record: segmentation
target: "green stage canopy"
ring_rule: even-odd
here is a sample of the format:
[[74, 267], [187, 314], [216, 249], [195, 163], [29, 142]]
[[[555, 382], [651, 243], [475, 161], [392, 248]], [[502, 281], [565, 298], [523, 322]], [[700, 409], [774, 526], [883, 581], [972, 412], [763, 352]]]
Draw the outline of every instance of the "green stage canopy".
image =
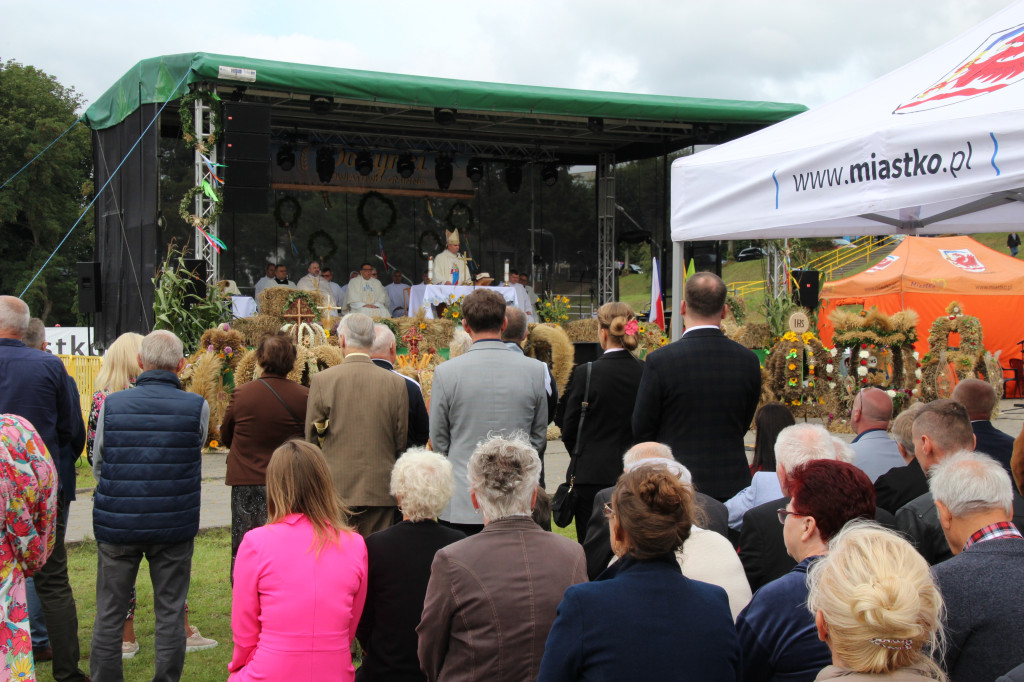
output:
[[[221, 93], [244, 92], [246, 98], [274, 102], [276, 112], [308, 115], [310, 96], [328, 96], [345, 116], [364, 111], [363, 121], [348, 120], [343, 127], [349, 132], [417, 138], [424, 114], [438, 108], [456, 109], [459, 125], [451, 126], [450, 137], [492, 145], [549, 145], [560, 150], [565, 158], [581, 160], [603, 152], [617, 153], [617, 160], [658, 155], [697, 143], [720, 143], [780, 121], [806, 110], [802, 105], [794, 104], [617, 93], [480, 82], [383, 73], [271, 61], [206, 53], [190, 53], [149, 58], [138, 63], [89, 107], [83, 119], [93, 130], [115, 126], [143, 104], [160, 103], [183, 96], [194, 83], [214, 84]], [[283, 120], [275, 112], [275, 124], [303, 126], [303, 121]], [[573, 145], [565, 137], [586, 137]], [[583, 136], [578, 133], [580, 118], [585, 127]]]

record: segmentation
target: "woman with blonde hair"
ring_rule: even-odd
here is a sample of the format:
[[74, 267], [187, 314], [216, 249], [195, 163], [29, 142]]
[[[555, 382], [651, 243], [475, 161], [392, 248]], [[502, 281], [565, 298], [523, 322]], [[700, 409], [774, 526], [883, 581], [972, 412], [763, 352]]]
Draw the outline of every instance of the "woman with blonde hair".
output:
[[101, 368], [94, 380], [92, 401], [88, 426], [87, 445], [87, 456], [91, 465], [93, 459], [93, 449], [98, 416], [108, 394], [133, 387], [136, 379], [142, 371], [138, 357], [143, 335], [129, 332], [119, 336], [107, 349], [103, 356]]
[[[562, 419], [559, 424], [564, 444], [571, 457], [566, 482], [572, 482], [576, 498], [573, 515], [575, 519], [577, 539], [582, 544], [597, 492], [614, 485], [622, 470], [622, 454], [635, 444], [632, 433], [631, 419], [644, 365], [631, 354], [638, 348], [639, 322], [628, 304], [612, 301], [601, 306], [597, 313], [599, 342], [604, 351], [598, 360], [575, 367], [562, 402]], [[583, 402], [588, 404], [584, 417]]]
[[856, 521], [847, 524], [831, 541], [830, 552], [810, 569], [808, 607], [815, 618], [819, 638], [827, 644], [832, 653], [832, 664], [821, 671], [815, 680], [872, 680], [883, 679], [897, 681], [946, 680], [946, 676], [925, 651], [941, 651], [943, 603], [926, 561], [904, 538], [871, 522]]
[[232, 607], [233, 656], [229, 664], [230, 680], [237, 682], [272, 679], [305, 680], [337, 679], [354, 680], [351, 647], [364, 606], [367, 589], [367, 552], [364, 540], [343, 520], [348, 511], [338, 497], [326, 462], [318, 446], [299, 440], [288, 441], [275, 450], [267, 467], [268, 525], [249, 531], [243, 539], [235, 562]]

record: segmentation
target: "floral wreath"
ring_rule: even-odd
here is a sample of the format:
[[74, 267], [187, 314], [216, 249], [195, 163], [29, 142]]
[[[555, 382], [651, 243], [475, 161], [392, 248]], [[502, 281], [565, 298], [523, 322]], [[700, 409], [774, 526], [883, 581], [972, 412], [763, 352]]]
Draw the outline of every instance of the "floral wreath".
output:
[[204, 228], [217, 220], [223, 212], [223, 189], [218, 187], [214, 191], [218, 199], [211, 202], [210, 211], [204, 216], [199, 216], [194, 213], [194, 200], [197, 195], [206, 195], [202, 186], [193, 186], [186, 191], [179, 205], [179, 215], [186, 223], [195, 228]]
[[[946, 366], [952, 366], [958, 380], [971, 377], [984, 378], [992, 384], [998, 395], [1002, 385], [1002, 375], [997, 362], [989, 362], [991, 356], [983, 347], [983, 332], [980, 320], [974, 316], [964, 314], [962, 304], [953, 300], [946, 309], [947, 315], [936, 319], [931, 326], [928, 339], [929, 349], [922, 359], [923, 375], [920, 379], [922, 398], [930, 400], [939, 397], [939, 378]], [[961, 341], [959, 350], [947, 350], [949, 335], [954, 332], [959, 333]]]
[[[372, 236], [380, 236], [386, 233], [396, 224], [397, 218], [397, 211], [393, 201], [388, 197], [376, 191], [370, 191], [362, 196], [357, 208], [357, 217], [361, 227], [366, 234]], [[369, 221], [365, 214], [365, 209], [367, 202], [371, 199], [376, 199], [382, 202], [385, 207], [389, 209], [390, 213], [387, 223], [382, 229], [374, 229], [369, 225]]]
[[[311, 235], [307, 243], [307, 250], [311, 255], [312, 258], [321, 262], [328, 261], [334, 256], [337, 251], [337, 245], [333, 238], [324, 230], [318, 230]], [[317, 245], [317, 240], [322, 240], [325, 242], [323, 251]]]
[[[422, 232], [419, 241], [419, 251], [424, 254], [433, 255], [437, 253], [444, 248], [439, 235], [435, 231], [427, 230]], [[431, 238], [433, 246], [429, 243], [424, 245], [424, 243], [427, 238]]]
[[[182, 97], [179, 107], [179, 116], [182, 129], [182, 137], [186, 143], [202, 153], [208, 155], [211, 149], [219, 139], [222, 127], [221, 122], [220, 99], [212, 92], [195, 90]], [[197, 139], [194, 131], [195, 123], [193, 109], [193, 103], [198, 100], [203, 101], [210, 109], [211, 134], [202, 140]]]
[[[453, 230], [459, 229], [464, 233], [470, 232], [474, 221], [474, 214], [471, 207], [464, 202], [460, 201], [453, 204], [449, 210], [445, 220], [447, 225]], [[462, 225], [455, 225], [455, 217], [457, 212], [466, 214], [466, 222]]]
[[[277, 201], [274, 211], [274, 216], [279, 227], [285, 229], [292, 227], [296, 225], [302, 213], [302, 208], [299, 202], [294, 198], [290, 196], [284, 196]], [[283, 208], [288, 205], [291, 209], [291, 216], [290, 220], [285, 220]]]

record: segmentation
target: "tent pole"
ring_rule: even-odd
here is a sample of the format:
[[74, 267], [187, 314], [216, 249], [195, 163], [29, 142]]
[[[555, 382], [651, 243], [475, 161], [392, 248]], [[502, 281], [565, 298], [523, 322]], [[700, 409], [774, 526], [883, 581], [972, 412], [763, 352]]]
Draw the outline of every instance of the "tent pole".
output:
[[683, 279], [685, 258], [684, 257], [684, 242], [678, 241], [673, 241], [672, 284], [672, 298], [671, 325], [670, 329], [672, 341], [678, 340], [682, 333], [682, 318], [680, 312], [680, 303], [683, 299]]

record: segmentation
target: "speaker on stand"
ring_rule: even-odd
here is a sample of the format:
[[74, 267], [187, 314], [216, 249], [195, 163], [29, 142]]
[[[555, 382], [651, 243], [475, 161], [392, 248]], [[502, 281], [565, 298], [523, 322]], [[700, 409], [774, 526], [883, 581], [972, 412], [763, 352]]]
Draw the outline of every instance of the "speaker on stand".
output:
[[87, 330], [87, 348], [92, 348], [92, 334], [95, 321], [95, 313], [102, 312], [101, 267], [101, 262], [76, 262], [78, 293], [78, 310], [87, 316], [88, 321]]

